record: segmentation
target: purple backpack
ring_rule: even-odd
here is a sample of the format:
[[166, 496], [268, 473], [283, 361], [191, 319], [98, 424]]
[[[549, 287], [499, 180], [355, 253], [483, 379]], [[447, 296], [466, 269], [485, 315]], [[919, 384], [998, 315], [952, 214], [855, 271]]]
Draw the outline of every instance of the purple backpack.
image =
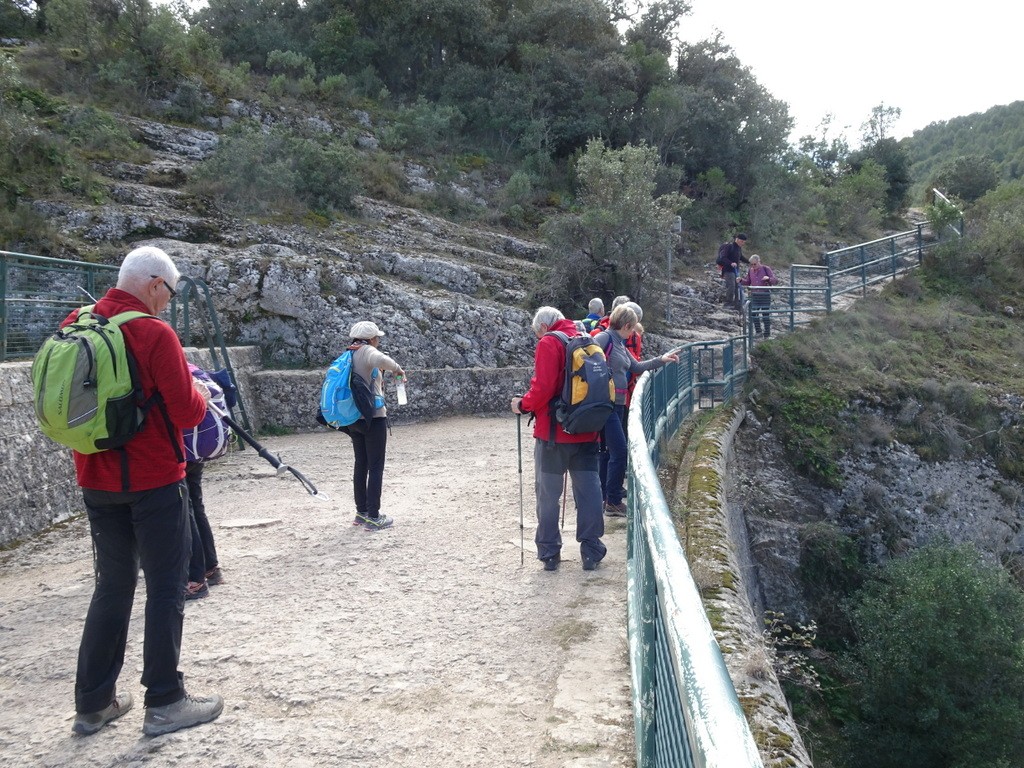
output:
[[[227, 452], [230, 440], [230, 431], [224, 420], [208, 409], [203, 419], [197, 426], [183, 431], [184, 442], [186, 451], [186, 462], [203, 462], [219, 458]], [[204, 370], [189, 363], [189, 368], [193, 377], [204, 382], [211, 392], [211, 401], [224, 412], [229, 411], [224, 389]]]

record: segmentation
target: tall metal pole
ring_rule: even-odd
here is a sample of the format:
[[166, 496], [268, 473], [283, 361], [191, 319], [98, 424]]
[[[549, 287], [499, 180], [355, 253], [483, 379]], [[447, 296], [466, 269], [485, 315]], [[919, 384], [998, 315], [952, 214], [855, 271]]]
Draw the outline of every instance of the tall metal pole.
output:
[[667, 273], [666, 296], [666, 323], [671, 326], [672, 294], [672, 236], [669, 232], [667, 239]]
[[672, 224], [668, 234], [667, 255], [667, 273], [666, 296], [666, 324], [671, 325], [672, 295], [672, 253], [674, 244], [673, 235], [682, 232], [682, 220], [680, 216], [676, 216]]

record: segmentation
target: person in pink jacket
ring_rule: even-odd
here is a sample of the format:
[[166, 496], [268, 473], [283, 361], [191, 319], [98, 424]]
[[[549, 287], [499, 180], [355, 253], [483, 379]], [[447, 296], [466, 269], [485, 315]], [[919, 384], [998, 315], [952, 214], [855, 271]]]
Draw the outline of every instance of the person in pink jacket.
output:
[[751, 317], [756, 334], [761, 336], [763, 323], [763, 338], [770, 338], [771, 320], [770, 310], [771, 300], [771, 291], [767, 288], [778, 284], [778, 280], [769, 266], [761, 263], [760, 255], [755, 254], [750, 257], [750, 267], [747, 273], [739, 282], [744, 285], [749, 287], [749, 294]]

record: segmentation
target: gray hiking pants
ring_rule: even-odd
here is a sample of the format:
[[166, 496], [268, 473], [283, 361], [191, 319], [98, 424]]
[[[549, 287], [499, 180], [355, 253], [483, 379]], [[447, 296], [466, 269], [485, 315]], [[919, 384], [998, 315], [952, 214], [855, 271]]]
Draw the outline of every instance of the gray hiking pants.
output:
[[564, 474], [569, 473], [576, 510], [576, 539], [580, 544], [581, 557], [598, 562], [605, 556], [607, 550], [601, 539], [604, 533], [603, 501], [600, 481], [597, 442], [548, 444], [546, 440], [536, 439], [534, 455], [535, 465], [535, 482], [538, 526], [535, 539], [539, 559], [543, 560], [559, 554], [562, 545], [559, 516]]

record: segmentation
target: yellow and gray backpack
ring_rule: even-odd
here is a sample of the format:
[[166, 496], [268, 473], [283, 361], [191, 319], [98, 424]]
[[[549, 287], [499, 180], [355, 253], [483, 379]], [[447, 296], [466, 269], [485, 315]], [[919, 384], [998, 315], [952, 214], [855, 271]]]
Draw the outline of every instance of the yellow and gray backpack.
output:
[[550, 335], [555, 336], [565, 347], [565, 376], [561, 395], [552, 400], [552, 421], [550, 442], [554, 442], [556, 420], [567, 434], [577, 434], [601, 431], [614, 409], [615, 389], [608, 360], [600, 346], [591, 336], [584, 334], [571, 337], [560, 331], [550, 331]]

